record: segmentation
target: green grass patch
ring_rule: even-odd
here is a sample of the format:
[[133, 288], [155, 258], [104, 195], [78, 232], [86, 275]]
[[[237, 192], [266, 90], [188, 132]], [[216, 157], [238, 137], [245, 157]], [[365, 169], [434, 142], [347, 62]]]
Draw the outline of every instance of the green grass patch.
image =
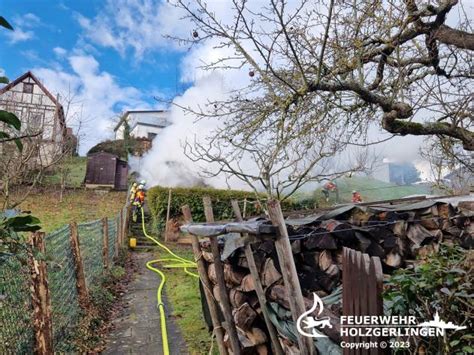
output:
[[43, 185], [60, 185], [62, 175], [64, 174], [66, 182], [66, 187], [79, 187], [83, 184], [86, 172], [87, 157], [67, 157], [63, 163], [56, 167], [54, 171], [44, 177], [43, 182], [42, 180]]
[[[431, 187], [423, 184], [413, 185], [402, 185], [402, 186], [391, 183], [384, 182], [379, 180], [368, 177], [356, 176], [349, 178], [343, 178], [336, 181], [339, 189], [339, 202], [341, 203], [350, 202], [352, 197], [352, 191], [357, 190], [362, 196], [363, 201], [366, 202], [401, 198], [412, 195], [427, 194], [437, 193]], [[323, 195], [319, 187], [314, 193], [314, 197], [324, 205], [323, 199]], [[332, 205], [336, 203], [335, 194], [331, 192], [329, 204]]]
[[[187, 274], [181, 269], [169, 269], [165, 271], [167, 279], [165, 288], [167, 297], [173, 309], [172, 316], [179, 328], [187, 345], [190, 354], [208, 354], [211, 346], [211, 334], [207, 331], [207, 327], [202, 312], [199, 287], [198, 280]], [[189, 260], [193, 260], [194, 257], [191, 249], [182, 246], [168, 245], [176, 254]], [[218, 354], [216, 344], [214, 344], [214, 354]]]
[[95, 220], [104, 217], [111, 217], [116, 215], [125, 204], [126, 196], [126, 192], [109, 191], [111, 192], [101, 193], [90, 190], [65, 190], [62, 202], [59, 197], [60, 191], [51, 188], [40, 193], [31, 194], [20, 206], [21, 210], [29, 211], [41, 221], [42, 230], [48, 233], [74, 221], [78, 223]]

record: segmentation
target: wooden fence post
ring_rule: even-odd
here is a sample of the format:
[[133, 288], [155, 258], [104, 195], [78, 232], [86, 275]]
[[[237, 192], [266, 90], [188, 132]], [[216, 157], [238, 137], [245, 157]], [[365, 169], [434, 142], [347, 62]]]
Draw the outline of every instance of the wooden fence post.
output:
[[[261, 281], [254, 257], [252, 248], [250, 243], [246, 243], [245, 248], [245, 253], [249, 268], [252, 276], [254, 280], [255, 288], [257, 295], [267, 328], [269, 332], [274, 352], [278, 355], [283, 355], [284, 353], [278, 338], [277, 332], [270, 318], [267, 307], [267, 302]], [[232, 199], [231, 204], [237, 221], [242, 222], [243, 218], [237, 201]], [[246, 236], [244, 233], [244, 237]]]
[[[287, 290], [291, 313], [295, 324], [300, 315], [304, 313], [306, 310], [293, 256], [288, 234], [280, 204], [278, 200], [270, 200], [267, 205], [270, 218], [274, 226], [278, 227], [279, 232], [276, 238], [275, 245], [285, 287]], [[315, 348], [312, 338], [306, 337], [298, 333], [298, 342], [300, 353], [304, 355], [315, 354]]]
[[[342, 279], [343, 287], [343, 301], [342, 303], [344, 316], [379, 316], [383, 315], [383, 300], [382, 296], [383, 288], [383, 273], [381, 263], [379, 257], [369, 257], [369, 255], [355, 250], [343, 247], [343, 275]], [[348, 335], [343, 337], [343, 340], [350, 343], [370, 342], [379, 343], [384, 338], [373, 336], [369, 338]], [[365, 354], [369, 351], [362, 349], [353, 349], [343, 348], [343, 355], [361, 354]], [[386, 354], [388, 349], [374, 348], [370, 350], [370, 354]]]
[[84, 270], [82, 258], [80, 248], [80, 244], [79, 240], [77, 222], [70, 223], [70, 240], [74, 263], [75, 271], [76, 283], [76, 287], [78, 295], [79, 300], [79, 304], [82, 309], [87, 309], [89, 305], [89, 297], [87, 288], [86, 283]]
[[[198, 237], [194, 235], [191, 235], [192, 245], [193, 251], [201, 281], [203, 286], [206, 299], [211, 317], [220, 355], [227, 355], [228, 353], [227, 349], [224, 344], [224, 333], [219, 316], [219, 311], [212, 292], [212, 288], [206, 268], [205, 264], [202, 257], [202, 252], [200, 246]], [[190, 209], [188, 205], [182, 206], [182, 212], [186, 223], [192, 223], [192, 217]]]
[[[222, 308], [225, 320], [233, 354], [236, 355], [240, 355], [241, 351], [237, 331], [233, 317], [230, 303], [225, 283], [224, 272], [218, 244], [217, 237], [209, 237], [213, 256], [219, 294]], [[203, 197], [204, 210], [207, 222], [210, 223], [214, 222], [214, 218], [210, 196]]]
[[108, 246], [109, 237], [108, 232], [108, 221], [107, 217], [102, 218], [103, 232], [103, 246], [102, 251], [103, 265], [104, 269], [107, 269], [109, 265]]
[[34, 315], [33, 324], [35, 335], [35, 354], [44, 355], [54, 354], [53, 347], [52, 318], [51, 313], [51, 302], [47, 278], [46, 261], [35, 258], [35, 252], [45, 253], [44, 233], [40, 232], [36, 232], [30, 236], [29, 243], [31, 248], [28, 251], [28, 262], [30, 274], [30, 289], [32, 305], [34, 310]]

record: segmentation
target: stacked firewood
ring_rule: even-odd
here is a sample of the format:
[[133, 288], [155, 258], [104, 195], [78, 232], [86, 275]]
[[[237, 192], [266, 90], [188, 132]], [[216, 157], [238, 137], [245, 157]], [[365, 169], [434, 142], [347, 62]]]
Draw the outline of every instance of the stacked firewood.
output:
[[[342, 248], [347, 247], [381, 258], [384, 273], [390, 273], [395, 269], [412, 265], [416, 259], [437, 251], [440, 242], [459, 243], [466, 247], [472, 247], [472, 240], [474, 233], [474, 224], [472, 204], [459, 208], [454, 208], [450, 204], [438, 203], [428, 208], [399, 212], [368, 212], [361, 209], [355, 209], [337, 216], [333, 219], [313, 222], [305, 225], [287, 225], [293, 254], [305, 302], [308, 309], [312, 303], [312, 293], [316, 292], [320, 297], [329, 296], [342, 283]], [[254, 280], [250, 273], [248, 264], [243, 248], [237, 248], [224, 263], [224, 275], [239, 339], [244, 353], [255, 354], [266, 354], [271, 352], [269, 337], [262, 315], [262, 311], [255, 290]], [[289, 302], [275, 248], [273, 240], [266, 240], [252, 244], [256, 264], [267, 299], [289, 310]], [[213, 257], [208, 242], [202, 241], [203, 258], [206, 262], [209, 278], [213, 285], [213, 294], [216, 301], [220, 299]], [[340, 324], [337, 320], [341, 313], [341, 303], [336, 303], [324, 308], [324, 316], [335, 320], [330, 323], [335, 325]], [[322, 329], [337, 344], [340, 340], [338, 326]], [[280, 340], [285, 353], [292, 353], [294, 346], [291, 341], [280, 334]]]

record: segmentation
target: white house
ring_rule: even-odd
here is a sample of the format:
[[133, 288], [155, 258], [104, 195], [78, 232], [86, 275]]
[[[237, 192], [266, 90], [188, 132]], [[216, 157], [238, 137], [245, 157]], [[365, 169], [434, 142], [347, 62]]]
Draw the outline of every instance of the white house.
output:
[[67, 130], [63, 108], [56, 97], [51, 94], [38, 79], [29, 71], [0, 89], [0, 109], [13, 113], [21, 120], [21, 134], [33, 136], [40, 141], [38, 157], [42, 166], [49, 166], [57, 156], [62, 154], [64, 150], [64, 145], [67, 135]]
[[115, 139], [124, 139], [124, 131], [127, 124], [129, 128], [130, 136], [137, 138], [145, 138], [152, 140], [165, 128], [171, 124], [167, 119], [168, 111], [160, 110], [138, 110], [134, 111], [126, 111], [114, 129], [115, 133]]

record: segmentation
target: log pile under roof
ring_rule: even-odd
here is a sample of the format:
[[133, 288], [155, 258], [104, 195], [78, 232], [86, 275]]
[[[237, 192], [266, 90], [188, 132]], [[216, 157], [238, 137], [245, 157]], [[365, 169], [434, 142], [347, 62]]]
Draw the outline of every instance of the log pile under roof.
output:
[[[469, 195], [466, 201], [453, 204], [435, 200], [427, 200], [409, 204], [366, 206], [344, 206], [329, 212], [302, 218], [287, 218], [286, 223], [299, 280], [307, 309], [312, 305], [311, 293], [315, 292], [321, 297], [338, 299], [342, 277], [342, 248], [347, 247], [381, 258], [384, 273], [389, 274], [399, 268], [411, 267], [430, 254], [438, 251], [440, 243], [456, 243], [466, 248], [472, 248], [474, 233], [474, 203]], [[190, 224], [182, 227], [183, 230], [198, 236], [215, 238], [220, 234], [219, 246], [223, 261], [225, 282], [239, 339], [243, 353], [262, 354], [272, 353], [269, 335], [262, 313], [262, 309], [255, 290], [255, 281], [250, 272], [244, 244], [251, 242], [255, 262], [267, 300], [284, 310], [290, 309], [287, 291], [283, 285], [282, 271], [278, 259], [273, 238], [277, 231], [267, 219], [255, 219], [248, 222], [216, 224]], [[200, 244], [208, 275], [213, 287], [214, 298], [219, 302], [220, 297], [213, 257], [208, 238], [203, 238]], [[342, 311], [340, 300], [325, 306], [324, 316], [336, 320], [331, 324], [337, 324]], [[278, 330], [279, 341], [285, 353], [293, 353], [297, 346], [295, 340]], [[322, 329], [336, 345], [340, 343], [338, 327]], [[235, 234], [249, 235], [244, 241]], [[223, 342], [229, 342], [226, 334]]]

